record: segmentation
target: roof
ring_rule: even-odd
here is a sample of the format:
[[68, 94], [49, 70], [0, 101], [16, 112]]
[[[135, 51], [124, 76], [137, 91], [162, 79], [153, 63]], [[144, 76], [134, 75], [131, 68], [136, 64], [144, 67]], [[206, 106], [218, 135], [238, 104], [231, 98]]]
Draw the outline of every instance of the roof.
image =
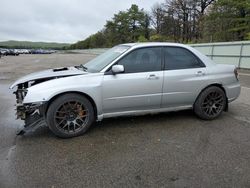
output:
[[186, 45], [179, 43], [163, 42], [144, 42], [140, 43], [126, 43], [121, 45], [125, 45], [133, 47], [141, 47], [156, 46], [177, 46], [182, 47], [186, 46]]

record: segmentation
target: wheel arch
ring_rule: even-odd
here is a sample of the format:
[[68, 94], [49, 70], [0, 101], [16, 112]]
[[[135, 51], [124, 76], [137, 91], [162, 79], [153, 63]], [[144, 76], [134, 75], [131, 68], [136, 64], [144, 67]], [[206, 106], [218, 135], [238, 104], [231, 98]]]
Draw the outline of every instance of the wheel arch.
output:
[[46, 117], [48, 109], [52, 102], [58, 98], [66, 94], [77, 94], [85, 97], [89, 100], [93, 107], [94, 111], [94, 117], [97, 118], [97, 107], [95, 102], [92, 97], [85, 93], [77, 91], [68, 91], [66, 92], [60, 93], [54, 96], [48, 101], [47, 102], [44, 109], [44, 113], [45, 117]]
[[226, 91], [222, 84], [218, 83], [212, 83], [214, 84], [210, 84], [205, 87], [200, 91], [195, 100], [193, 104], [193, 109], [194, 107], [194, 105], [199, 97], [203, 91], [210, 87], [213, 87], [214, 86], [219, 88], [222, 89], [225, 94], [226, 98], [226, 105], [224, 111], [228, 111], [228, 100]]

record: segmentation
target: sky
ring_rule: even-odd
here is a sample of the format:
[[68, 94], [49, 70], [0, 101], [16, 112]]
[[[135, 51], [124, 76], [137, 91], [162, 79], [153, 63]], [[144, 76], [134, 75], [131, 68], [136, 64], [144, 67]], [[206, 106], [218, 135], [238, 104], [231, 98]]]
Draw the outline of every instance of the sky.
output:
[[31, 41], [60, 42], [73, 43], [82, 40], [90, 35], [95, 33], [103, 28], [107, 20], [111, 19], [116, 12], [130, 8], [131, 4], [135, 4], [147, 11], [150, 11], [152, 6], [158, 1], [156, 0], [0, 0], [0, 41], [12, 40]]

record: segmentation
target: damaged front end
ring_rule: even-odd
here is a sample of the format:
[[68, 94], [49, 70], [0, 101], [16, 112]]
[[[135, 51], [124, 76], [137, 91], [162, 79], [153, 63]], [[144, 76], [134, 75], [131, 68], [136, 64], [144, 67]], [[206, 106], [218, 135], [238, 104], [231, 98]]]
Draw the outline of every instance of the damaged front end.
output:
[[[18, 80], [11, 85], [10, 88], [11, 89], [17, 88], [14, 93], [16, 96], [16, 111], [17, 119], [24, 120], [24, 128], [17, 135], [23, 134], [26, 132], [33, 131], [42, 125], [46, 125], [45, 120], [45, 111], [47, 103], [43, 98], [36, 98], [37, 95], [39, 95], [39, 89], [38, 85], [48, 81], [54, 80], [67, 77], [80, 75], [88, 73], [78, 68], [80, 67], [65, 67], [61, 68], [58, 68], [46, 70], [30, 74], [23, 77]], [[34, 100], [26, 100], [29, 95], [34, 97]], [[36, 92], [30, 90], [36, 86]]]
[[13, 93], [16, 95], [16, 115], [17, 119], [25, 120], [24, 121], [24, 127], [16, 134], [18, 135], [22, 135], [27, 132], [34, 131], [41, 126], [45, 125], [45, 121], [44, 117], [45, 111], [45, 102], [41, 102], [26, 104], [23, 103], [23, 101], [26, 95], [28, 90], [26, 89], [29, 87], [29, 83], [28, 82], [26, 83], [20, 84], [17, 86], [17, 90]]

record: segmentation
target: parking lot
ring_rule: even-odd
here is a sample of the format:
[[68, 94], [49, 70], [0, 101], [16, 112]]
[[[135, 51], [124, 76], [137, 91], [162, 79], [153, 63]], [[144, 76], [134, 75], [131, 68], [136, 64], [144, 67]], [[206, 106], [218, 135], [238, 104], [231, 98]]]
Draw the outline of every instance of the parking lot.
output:
[[8, 56], [0, 59], [0, 187], [107, 187], [250, 187], [250, 71], [240, 70], [240, 81], [242, 85], [241, 97], [229, 105], [229, 111], [213, 121], [203, 121], [194, 116], [193, 111], [185, 111], [135, 117], [128, 117], [107, 119], [94, 125], [85, 135], [71, 139], [60, 139], [56, 137], [45, 126], [24, 136], [16, 136], [15, 133], [22, 122], [15, 119], [14, 105], [15, 99], [8, 87], [16, 79], [28, 73], [53, 67], [76, 65], [87, 62], [95, 56], [90, 54], [56, 54]]

